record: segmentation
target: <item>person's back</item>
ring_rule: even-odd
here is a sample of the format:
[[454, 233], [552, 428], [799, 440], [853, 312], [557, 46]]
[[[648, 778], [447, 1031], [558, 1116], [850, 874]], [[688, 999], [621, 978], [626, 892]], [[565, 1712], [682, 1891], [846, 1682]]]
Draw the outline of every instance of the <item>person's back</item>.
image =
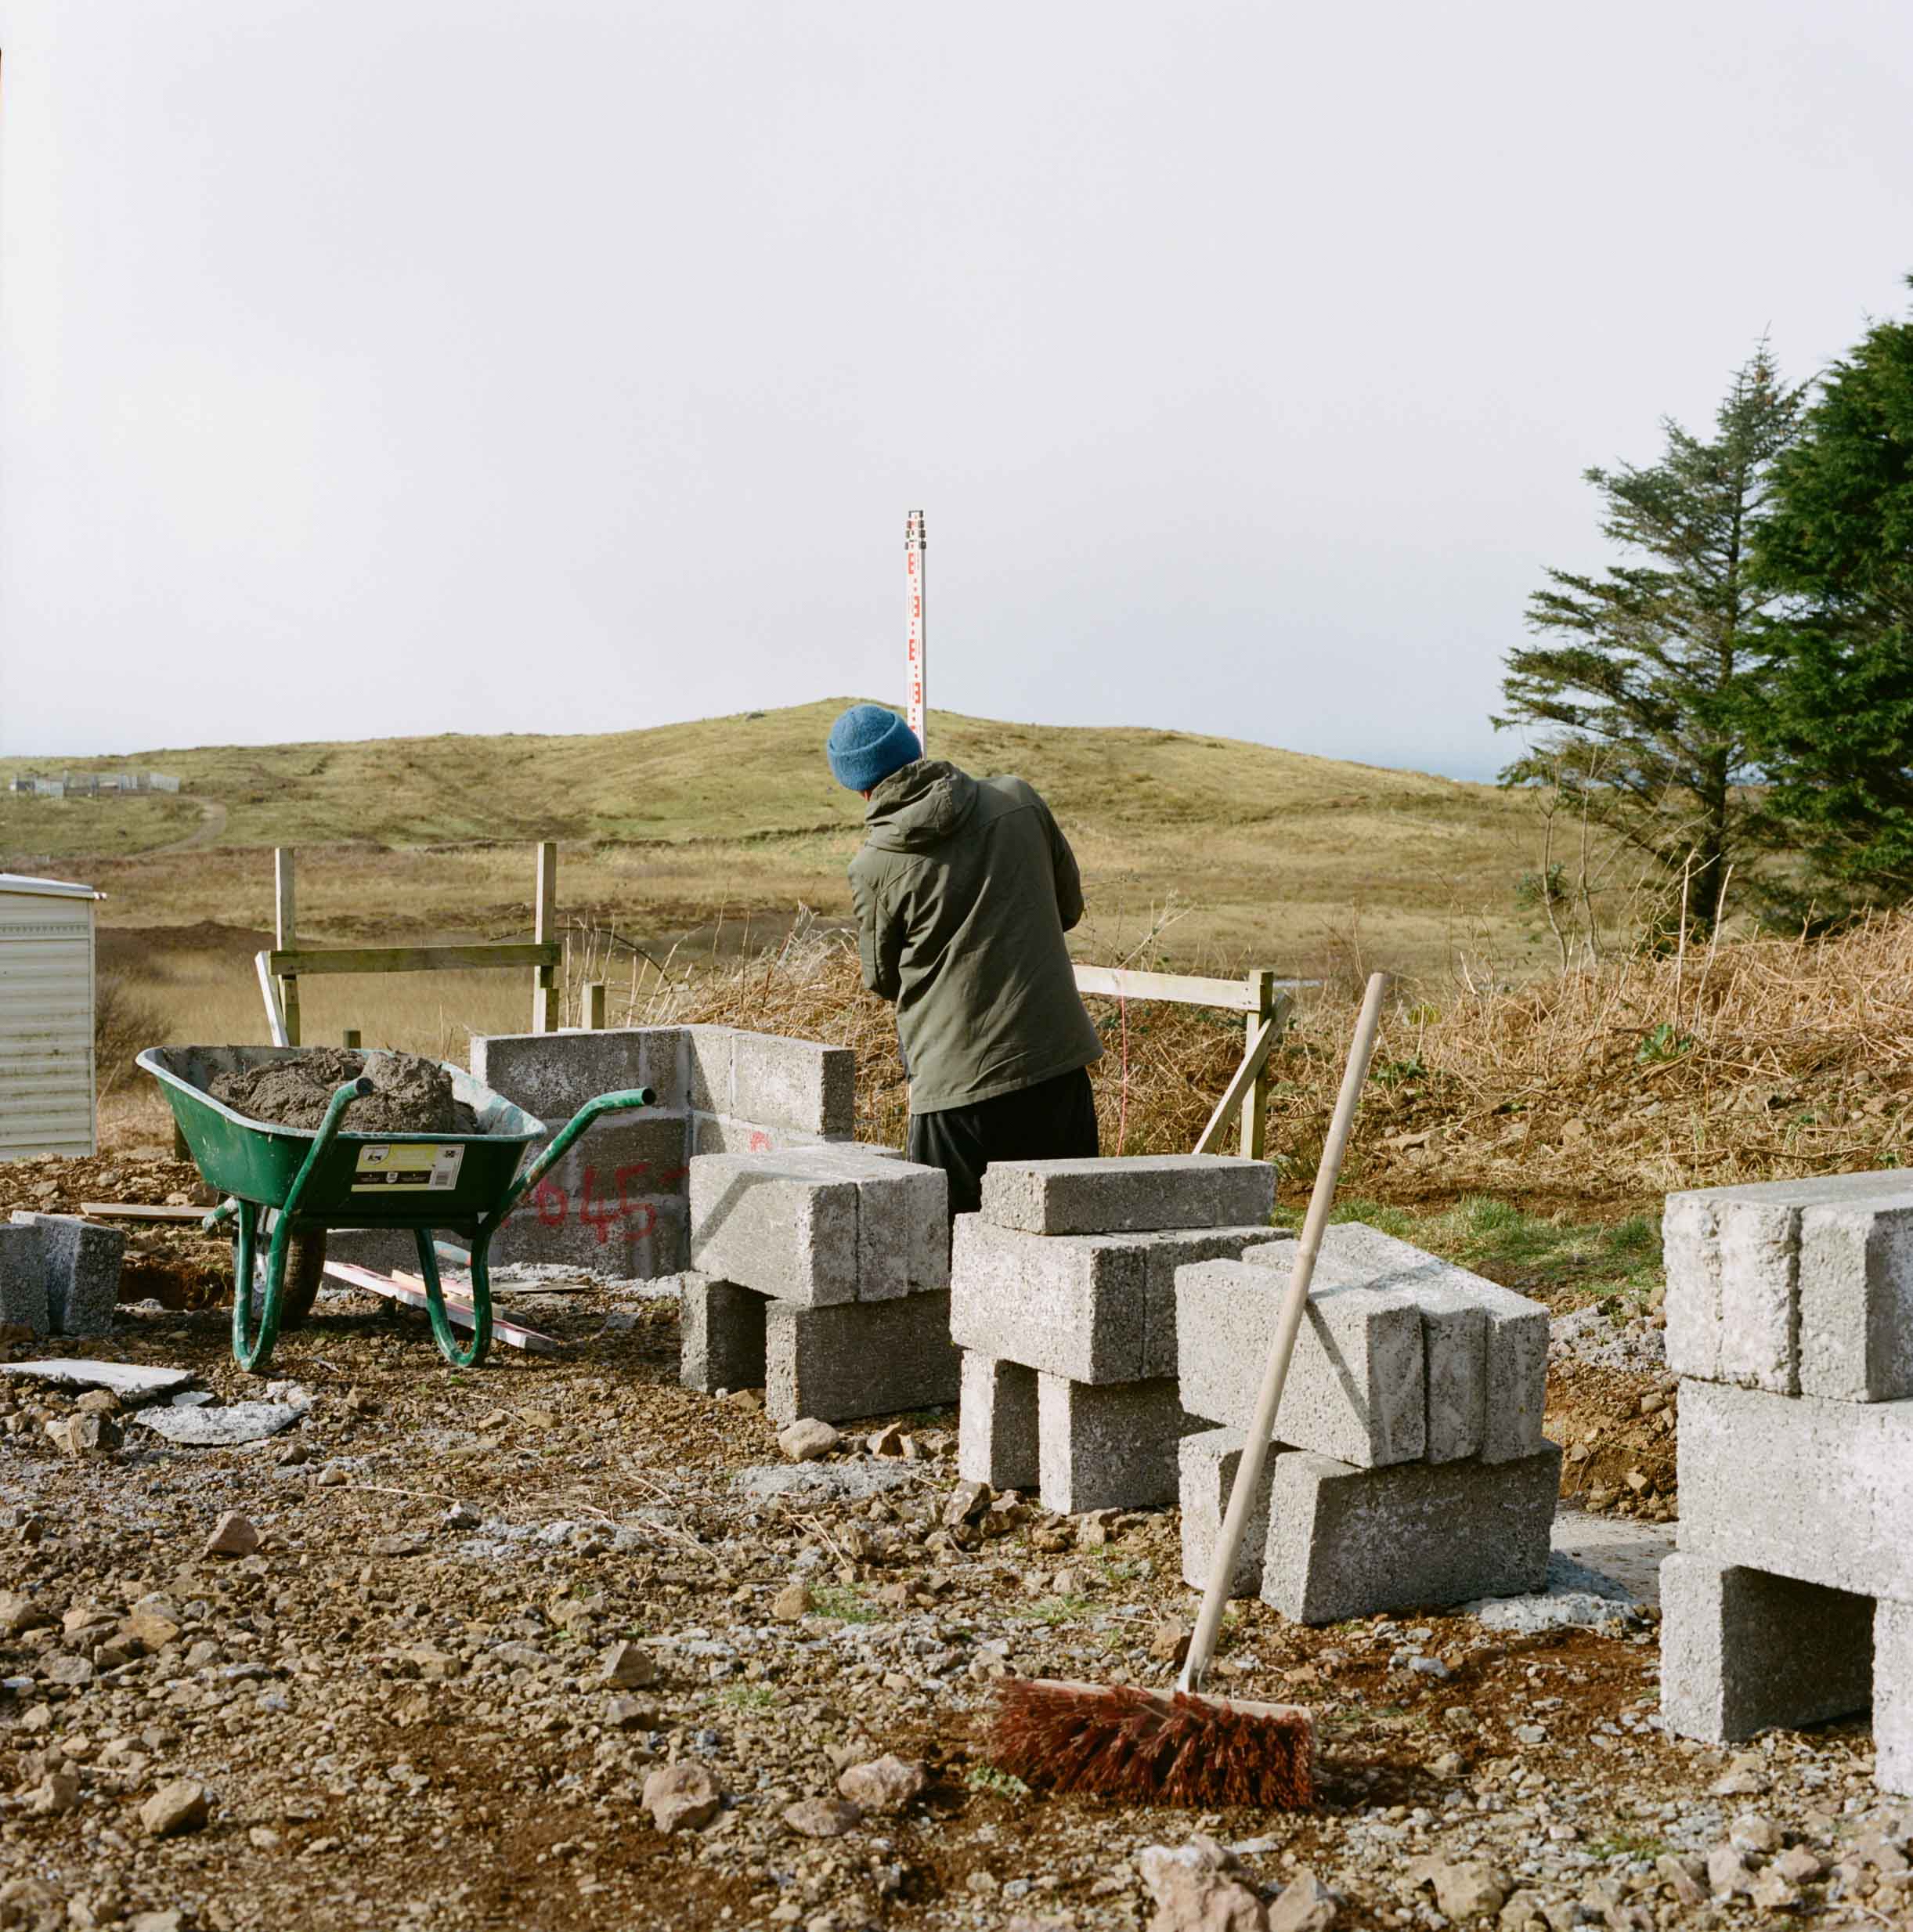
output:
[[846, 713], [832, 734], [831, 763], [840, 780], [866, 796], [868, 838], [850, 867], [865, 984], [897, 1006], [899, 1035], [911, 1085], [910, 1156], [946, 1168], [954, 1212], [976, 1209], [982, 1171], [991, 1159], [1092, 1156], [1098, 1150], [1093, 1102], [1086, 1069], [1102, 1049], [1077, 990], [1063, 935], [1083, 912], [1079, 875], [1069, 846], [1040, 795], [1016, 777], [976, 779], [947, 763], [922, 759], [916, 738], [894, 714], [864, 706]]

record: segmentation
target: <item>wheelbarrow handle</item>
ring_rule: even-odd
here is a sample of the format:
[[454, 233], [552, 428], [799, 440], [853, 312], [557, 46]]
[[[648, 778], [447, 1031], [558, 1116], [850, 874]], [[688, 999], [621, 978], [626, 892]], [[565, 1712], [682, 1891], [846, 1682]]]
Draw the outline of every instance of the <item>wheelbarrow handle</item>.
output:
[[517, 1179], [491, 1219], [493, 1225], [502, 1222], [550, 1169], [601, 1117], [608, 1114], [635, 1110], [656, 1104], [656, 1092], [649, 1087], [607, 1092], [591, 1099], [560, 1129], [552, 1140]]
[[[345, 1110], [356, 1100], [366, 1096], [374, 1089], [371, 1078], [362, 1075], [339, 1086], [333, 1093], [307, 1156], [294, 1181], [285, 1204], [288, 1212], [295, 1206], [316, 1163], [336, 1138]], [[239, 1206], [236, 1199], [229, 1199], [201, 1219], [202, 1231], [213, 1233], [236, 1215]]]

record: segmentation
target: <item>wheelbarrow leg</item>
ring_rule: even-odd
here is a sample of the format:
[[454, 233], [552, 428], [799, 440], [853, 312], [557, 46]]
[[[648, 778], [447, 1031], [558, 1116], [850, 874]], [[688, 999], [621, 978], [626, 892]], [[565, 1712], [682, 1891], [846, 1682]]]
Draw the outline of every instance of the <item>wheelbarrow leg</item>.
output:
[[474, 1327], [471, 1342], [461, 1347], [446, 1309], [432, 1230], [420, 1228], [413, 1230], [421, 1277], [425, 1286], [429, 1318], [436, 1343], [444, 1359], [457, 1368], [475, 1367], [485, 1361], [492, 1339], [492, 1310], [486, 1252], [489, 1231], [482, 1231], [471, 1248], [471, 1274]]

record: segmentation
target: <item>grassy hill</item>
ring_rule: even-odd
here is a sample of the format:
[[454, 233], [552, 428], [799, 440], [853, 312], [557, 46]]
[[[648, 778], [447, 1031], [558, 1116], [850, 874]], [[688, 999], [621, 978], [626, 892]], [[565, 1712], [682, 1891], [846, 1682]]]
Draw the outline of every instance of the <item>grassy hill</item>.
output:
[[[272, 845], [298, 847], [299, 936], [308, 941], [519, 935], [529, 925], [533, 839], [561, 841], [560, 905], [567, 917], [684, 959], [774, 938], [801, 905], [828, 919], [848, 913], [843, 869], [860, 837], [861, 806], [830, 778], [821, 749], [842, 700], [620, 734], [460, 735], [254, 747], [162, 748], [125, 760], [70, 760], [74, 769], [157, 768], [182, 777], [182, 796], [53, 800], [0, 795], [0, 867], [78, 876], [103, 887], [110, 961], [186, 1008], [217, 998], [199, 1036], [227, 1038], [254, 1004], [244, 956], [273, 922]], [[1019, 771], [1049, 796], [1081, 858], [1091, 911], [1074, 941], [1082, 958], [1224, 970], [1260, 962], [1305, 977], [1380, 966], [1435, 976], [1464, 951], [1511, 973], [1544, 955], [1514, 898], [1516, 880], [1539, 862], [1539, 825], [1527, 803], [1491, 787], [1307, 756], [1225, 738], [1142, 729], [1042, 728], [937, 713], [932, 749], [976, 772]], [[309, 1038], [333, 1022], [368, 1025], [367, 1002], [390, 996], [411, 1015], [399, 1030], [420, 1037], [511, 1020], [523, 999], [496, 978], [335, 983], [309, 988]], [[0, 782], [38, 761], [7, 759]]]

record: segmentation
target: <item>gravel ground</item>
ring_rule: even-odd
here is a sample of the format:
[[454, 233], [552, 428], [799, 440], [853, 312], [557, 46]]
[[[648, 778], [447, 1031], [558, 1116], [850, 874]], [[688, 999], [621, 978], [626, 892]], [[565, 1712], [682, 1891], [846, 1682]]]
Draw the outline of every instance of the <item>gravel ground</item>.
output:
[[[958, 1496], [947, 1412], [845, 1438], [819, 1461], [791, 1464], [752, 1396], [708, 1399], [677, 1387], [675, 1307], [547, 1281], [516, 1292], [515, 1310], [568, 1345], [555, 1359], [499, 1352], [482, 1372], [449, 1371], [416, 1316], [356, 1296], [330, 1296], [273, 1364], [292, 1426], [253, 1445], [174, 1446], [103, 1399], [25, 1381], [0, 1391], [0, 1928], [548, 1928], [1180, 1927], [1201, 1923], [1173, 1901], [1242, 1893], [1233, 1932], [1273, 1927], [1752, 1925], [1777, 1909], [1830, 1925], [1913, 1925], [1907, 1813], [1873, 1793], [1864, 1722], [1775, 1735], [1733, 1753], [1669, 1739], [1659, 1730], [1654, 1612], [1530, 1633], [1431, 1613], [1303, 1630], [1251, 1604], [1229, 1623], [1215, 1687], [1313, 1706], [1323, 1735], [1323, 1800], [1308, 1815], [1124, 1809], [1027, 1793], [989, 1767], [990, 1686], [1005, 1671], [1160, 1681], [1194, 1600], [1180, 1584], [1173, 1511], [1051, 1519], [1020, 1498]], [[222, 1316], [146, 1304], [99, 1354], [190, 1370], [219, 1407], [269, 1395], [227, 1359]], [[704, 1771], [720, 1796], [706, 1822], [660, 1831], [646, 1784], [670, 1765], [694, 1799]], [[833, 1801], [845, 1771], [887, 1753], [923, 1772], [863, 1780], [861, 1815]], [[1223, 1849], [1171, 1871], [1140, 1854], [1195, 1834]], [[229, 1511], [259, 1533], [250, 1555], [202, 1554]], [[103, 1445], [59, 1446], [45, 1426], [91, 1421]], [[1570, 1544], [1597, 1563], [1599, 1532]]]

